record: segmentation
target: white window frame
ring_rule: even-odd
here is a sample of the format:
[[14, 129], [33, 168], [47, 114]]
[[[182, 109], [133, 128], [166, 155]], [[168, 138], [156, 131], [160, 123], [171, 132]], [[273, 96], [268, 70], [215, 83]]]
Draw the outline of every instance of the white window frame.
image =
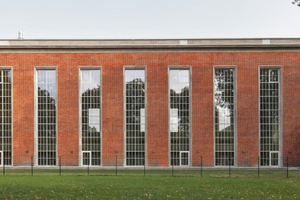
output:
[[[58, 74], [57, 67], [55, 66], [35, 66], [34, 69], [34, 166], [57, 166], [59, 165], [58, 158], [58, 128], [57, 130], [58, 124], [58, 79]], [[38, 76], [37, 74], [38, 70], [55, 70], [56, 74], [56, 91], [57, 89], [56, 98], [56, 165], [39, 165], [38, 162]]]
[[0, 167], [3, 166], [3, 160], [4, 162], [3, 155], [3, 151], [0, 151], [0, 158], [1, 164], [0, 162]]
[[237, 150], [238, 141], [237, 132], [238, 132], [237, 127], [238, 124], [237, 117], [238, 104], [237, 99], [237, 66], [235, 65], [214, 65], [213, 68], [213, 113], [213, 158], [214, 166], [217, 167], [225, 167], [222, 165], [216, 165], [216, 148], [215, 121], [215, 86], [214, 88], [215, 82], [215, 71], [218, 69], [233, 69], [234, 71], [234, 77], [233, 81], [234, 89], [234, 101], [235, 105], [234, 114], [234, 157], [229, 159], [234, 159], [234, 165], [232, 166], [237, 166], [238, 161]]
[[147, 165], [147, 67], [144, 65], [134, 66], [136, 65], [127, 65], [123, 66], [123, 166], [132, 167], [138, 167], [143, 165], [127, 165], [127, 141], [126, 143], [127, 139], [126, 132], [127, 131], [126, 124], [126, 102], [127, 104], [126, 99], [127, 95], [126, 94], [126, 70], [144, 70], [145, 80], [145, 117], [144, 115], [145, 123], [143, 124], [145, 127], [145, 134], [144, 141], [145, 145], [144, 149], [144, 165]]
[[[11, 165], [8, 166], [13, 166], [14, 151], [12, 150], [14, 149], [13, 146], [13, 111], [14, 113], [13, 106], [13, 67], [9, 66], [0, 66], [0, 69], [1, 71], [6, 70], [10, 70], [11, 76]], [[4, 160], [3, 150], [2, 148], [2, 156], [1, 154], [2, 158], [2, 162], [0, 166], [2, 166], [5, 159]], [[1, 73], [1, 80], [0, 84], [3, 84], [3, 73]], [[3, 148], [3, 144], [1, 144], [0, 145], [2, 145]], [[2, 141], [3, 143], [3, 140]]]
[[[91, 157], [91, 153], [92, 155], [91, 151], [81, 151], [81, 166], [91, 166], [92, 158]], [[84, 165], [83, 162], [84, 157], [83, 156], [84, 153], [89, 153], [89, 165]]]
[[[79, 141], [78, 139], [79, 145], [79, 152], [78, 150], [79, 159], [82, 155], [82, 99], [81, 97], [82, 89], [81, 87], [82, 83], [86, 83], [84, 82], [82, 82], [82, 73], [80, 73], [84, 70], [100, 70], [100, 84], [101, 88], [100, 93], [100, 103], [101, 101], [100, 110], [100, 136], [101, 142], [100, 140], [101, 150], [101, 155], [100, 160], [101, 164], [95, 166], [102, 166], [103, 164], [103, 159], [102, 161], [103, 156], [102, 155], [103, 151], [103, 147], [102, 129], [102, 88], [102, 67], [100, 66], [79, 66], [78, 71], [78, 86], [79, 90], [78, 97], [79, 106], [78, 113], [79, 118], [78, 122], [79, 132], [78, 130], [79, 136]], [[82, 161], [78, 160], [78, 163], [81, 167], [82, 165]]]
[[[192, 156], [193, 142], [192, 135], [193, 131], [192, 126], [192, 82], [192, 66], [190, 65], [169, 65], [168, 68], [168, 152], [168, 157], [169, 166], [172, 166], [171, 161], [172, 160], [171, 153], [171, 127], [170, 129], [171, 123], [171, 104], [170, 97], [171, 99], [170, 92], [171, 88], [170, 79], [171, 81], [170, 72], [172, 70], [188, 70], [189, 72], [189, 125], [190, 131], [189, 129], [190, 134], [189, 141], [189, 161], [191, 160]], [[179, 157], [180, 161], [179, 164], [181, 164], [181, 154], [179, 151], [180, 156]], [[190, 162], [189, 165], [187, 166], [190, 166]]]
[[[280, 76], [279, 78], [280, 75], [280, 70], [275, 68], [270, 68], [268, 72], [269, 74], [269, 83], [279, 83], [280, 85], [279, 81]], [[278, 72], [278, 80], [276, 81], [271, 81], [271, 71], [273, 70], [277, 70]]]
[[[180, 151], [180, 166], [190, 166], [190, 155], [189, 157], [190, 151]], [[183, 153], [187, 153], [188, 155], [187, 159], [188, 157], [188, 164], [187, 165], [183, 165], [182, 162], [182, 155]]]
[[260, 80], [261, 72], [260, 74], [261, 69], [268, 69], [269, 71], [269, 78], [270, 76], [270, 70], [278, 70], [278, 81], [276, 82], [271, 82], [274, 83], [278, 83], [279, 85], [278, 89], [279, 95], [278, 93], [279, 99], [279, 117], [280, 117], [278, 125], [279, 125], [279, 151], [274, 151], [279, 153], [278, 156], [278, 165], [272, 167], [279, 167], [283, 165], [283, 161], [281, 160], [282, 156], [283, 149], [282, 140], [282, 115], [282, 107], [283, 109], [282, 102], [282, 84], [283, 86], [282, 79], [282, 66], [280, 65], [259, 65], [258, 68], [258, 104], [259, 102], [258, 109], [258, 116], [259, 114], [258, 120], [259, 128], [258, 135], [259, 141], [258, 139], [259, 149], [258, 155], [260, 156], [260, 161], [259, 163], [261, 167], [270, 167], [271, 162], [270, 164], [271, 157], [269, 160], [269, 165], [267, 166], [262, 166], [261, 163], [261, 138], [260, 117], [261, 119], [260, 113], [261, 109], [260, 108], [260, 96], [261, 98], [260, 91], [260, 84], [261, 84]]
[[[280, 151], [270, 151], [269, 156], [269, 161], [270, 167], [278, 167], [280, 164]], [[277, 158], [277, 163], [279, 164], [275, 165], [272, 165], [272, 156], [270, 155], [275, 154], [277, 153], [278, 157]]]

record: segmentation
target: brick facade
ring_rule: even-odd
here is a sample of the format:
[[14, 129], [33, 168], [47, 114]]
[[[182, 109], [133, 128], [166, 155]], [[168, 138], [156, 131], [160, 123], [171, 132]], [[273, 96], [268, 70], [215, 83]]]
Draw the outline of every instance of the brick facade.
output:
[[34, 67], [53, 66], [57, 69], [57, 156], [61, 156], [65, 165], [78, 165], [79, 139], [79, 66], [101, 66], [102, 80], [102, 161], [103, 165], [111, 165], [115, 163], [115, 156], [123, 157], [124, 153], [123, 96], [123, 67], [128, 65], [135, 66], [146, 66], [147, 92], [147, 164], [154, 166], [169, 166], [168, 137], [168, 66], [191, 66], [191, 89], [192, 143], [191, 147], [192, 163], [197, 164], [201, 155], [206, 166], [214, 166], [213, 109], [213, 66], [236, 66], [237, 128], [237, 166], [247, 165], [255, 167], [259, 153], [259, 88], [258, 81], [259, 66], [265, 65], [274, 66], [281, 66], [282, 86], [282, 151], [283, 157], [290, 156], [300, 156], [300, 86], [299, 82], [300, 78], [300, 52], [264, 52], [260, 51], [250, 52], [245, 51], [233, 52], [154, 52], [136, 52], [76, 53], [0, 53], [0, 66], [11, 66], [13, 71], [13, 165], [20, 165], [28, 161], [28, 157], [34, 154]]

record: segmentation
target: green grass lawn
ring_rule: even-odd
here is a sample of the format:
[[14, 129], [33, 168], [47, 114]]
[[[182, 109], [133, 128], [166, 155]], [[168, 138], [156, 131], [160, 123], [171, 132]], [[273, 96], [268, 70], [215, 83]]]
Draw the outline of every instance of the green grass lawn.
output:
[[[201, 177], [201, 173], [200, 169], [194, 168], [195, 169], [190, 169], [174, 168], [173, 173], [171, 168], [167, 169], [144, 169], [142, 168], [138, 169], [134, 169], [118, 168], [117, 173], [115, 168], [108, 169], [94, 168], [87, 169], [82, 168], [80, 169], [61, 169], [61, 176], [84, 176], [88, 175], [105, 176], [115, 176], [116, 174], [119, 176], [151, 176], [170, 177], [174, 176], [179, 177]], [[228, 169], [211, 169], [207, 168], [202, 170], [202, 177], [216, 177], [223, 178], [231, 176], [231, 177], [246, 178], [254, 178], [258, 177], [258, 171], [254, 169], [249, 170], [245, 169], [232, 169], [230, 173]], [[286, 169], [282, 168], [276, 169], [260, 169], [259, 176], [265, 178], [284, 178], [288, 175]], [[33, 176], [59, 176], [59, 168], [55, 169], [33, 169]], [[4, 171], [6, 176], [17, 175], [26, 175], [30, 176], [31, 172], [30, 168], [26, 169], [18, 169], [8, 168]], [[289, 178], [300, 178], [300, 170], [289, 170], [288, 174]], [[2, 169], [0, 169], [0, 177], [3, 173]]]
[[294, 199], [300, 199], [300, 178], [275, 178], [271, 177], [253, 178], [237, 178], [193, 177], [183, 177], [135, 176], [35, 176], [12, 175], [8, 176], [0, 176], [0, 199], [197, 199], [201, 198], [206, 199]]

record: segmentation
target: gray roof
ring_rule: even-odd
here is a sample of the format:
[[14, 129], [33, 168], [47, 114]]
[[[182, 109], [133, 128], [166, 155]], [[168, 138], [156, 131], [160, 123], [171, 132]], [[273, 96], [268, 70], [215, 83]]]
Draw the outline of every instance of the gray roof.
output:
[[29, 39], [11, 40], [0, 40], [0, 50], [21, 50], [31, 49], [40, 50], [44, 49], [61, 50], [119, 50], [184, 50], [230, 50], [245, 49], [276, 50], [300, 50], [300, 38], [274, 38], [270, 39], [264, 38], [260, 39], [256, 38], [254, 39], [109, 39], [101, 40], [97, 39], [81, 40], [55, 40], [37, 39], [33, 40]]

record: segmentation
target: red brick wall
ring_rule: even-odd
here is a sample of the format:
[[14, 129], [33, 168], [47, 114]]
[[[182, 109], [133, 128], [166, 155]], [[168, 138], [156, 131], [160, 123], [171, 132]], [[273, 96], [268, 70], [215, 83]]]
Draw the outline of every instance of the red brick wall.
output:
[[109, 165], [115, 162], [115, 156], [119, 157], [118, 162], [122, 165], [124, 151], [123, 128], [123, 66], [127, 65], [146, 66], [147, 84], [147, 150], [148, 164], [168, 166], [168, 66], [185, 65], [191, 66], [192, 78], [192, 146], [193, 164], [199, 163], [202, 155], [204, 165], [212, 166], [214, 162], [213, 145], [213, 66], [224, 65], [236, 65], [237, 107], [237, 161], [239, 165], [256, 165], [259, 152], [258, 85], [258, 65], [282, 65], [282, 92], [283, 156], [300, 156], [300, 83], [300, 69], [300, 53], [286, 52], [221, 52], [177, 53], [158, 52], [154, 53], [22, 53], [0, 53], [0, 66], [13, 66], [13, 152], [15, 165], [30, 162], [30, 157], [34, 152], [34, 66], [57, 66], [57, 88], [58, 92], [57, 109], [58, 120], [57, 124], [58, 148], [57, 156], [61, 156], [63, 165], [78, 165], [79, 138], [78, 109], [78, 67], [83, 66], [102, 66], [102, 118], [103, 164]]

